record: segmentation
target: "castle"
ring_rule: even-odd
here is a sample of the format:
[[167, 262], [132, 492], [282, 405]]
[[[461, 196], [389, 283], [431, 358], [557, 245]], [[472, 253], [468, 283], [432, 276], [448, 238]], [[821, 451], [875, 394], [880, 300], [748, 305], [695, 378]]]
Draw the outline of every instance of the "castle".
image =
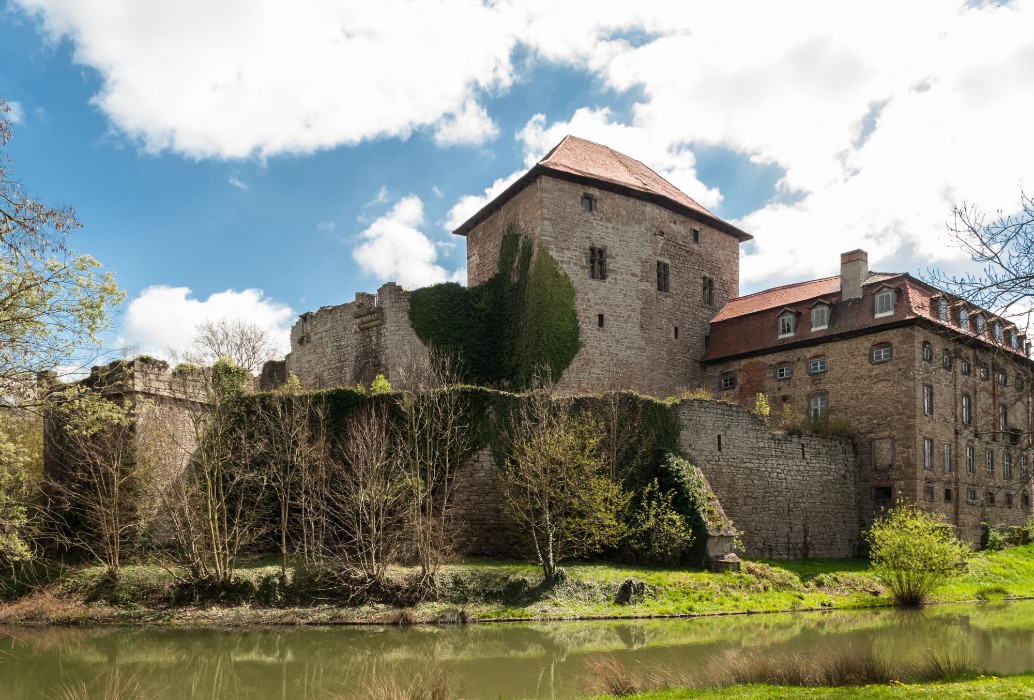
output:
[[[467, 239], [468, 287], [484, 285], [498, 269], [504, 235], [513, 224], [554, 258], [573, 286], [580, 346], [558, 381], [558, 389], [575, 394], [625, 389], [662, 397], [699, 385], [749, 409], [760, 392], [770, 399], [773, 410], [850, 423], [857, 453], [846, 473], [860, 484], [852, 500], [861, 523], [898, 498], [908, 498], [944, 515], [971, 542], [979, 538], [981, 523], [1020, 525], [1032, 516], [1030, 467], [1032, 420], [1030, 342], [1015, 325], [905, 274], [870, 273], [864, 250], [843, 254], [840, 276], [798, 283], [739, 298], [739, 245], [752, 236], [714, 215], [641, 162], [603, 146], [569, 135], [536, 165], [454, 231]], [[397, 376], [406, 358], [427, 351], [408, 318], [411, 292], [389, 282], [373, 294], [357, 294], [354, 302], [303, 314], [292, 330], [286, 368], [308, 388], [369, 384], [375, 375]], [[689, 438], [695, 457], [734, 520], [754, 522], [759, 501], [743, 497], [756, 489], [758, 497], [822, 480], [804, 455], [763, 484], [749, 483], [721, 447], [721, 424], [714, 424], [719, 449], [703, 464], [703, 442]], [[789, 510], [771, 517], [799, 517]]]

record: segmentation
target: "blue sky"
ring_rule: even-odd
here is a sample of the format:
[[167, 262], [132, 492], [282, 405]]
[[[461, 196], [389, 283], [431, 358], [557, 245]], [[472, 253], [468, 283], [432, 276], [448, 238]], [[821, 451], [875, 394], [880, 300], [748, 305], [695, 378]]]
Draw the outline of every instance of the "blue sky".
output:
[[15, 171], [35, 195], [75, 207], [83, 224], [73, 243], [115, 271], [130, 300], [118, 318], [112, 341], [157, 354], [185, 344], [198, 320], [238, 314], [282, 336], [299, 312], [351, 299], [392, 279], [411, 287], [464, 276], [464, 241], [448, 232], [569, 133], [607, 144], [645, 162], [716, 213], [756, 235], [743, 252], [741, 293], [836, 272], [839, 252], [866, 247], [873, 269], [922, 271], [931, 264], [960, 270], [966, 260], [944, 244], [944, 227], [953, 205], [967, 199], [990, 211], [1015, 208], [1021, 187], [1034, 181], [1034, 9], [1031, 2], [797, 3], [792, 10], [766, 2], [694, 3], [579, 3], [436, 0], [289, 6], [269, 0], [134, 2], [130, 0], [8, 0], [0, 13], [0, 93], [11, 106], [16, 138], [8, 145]]

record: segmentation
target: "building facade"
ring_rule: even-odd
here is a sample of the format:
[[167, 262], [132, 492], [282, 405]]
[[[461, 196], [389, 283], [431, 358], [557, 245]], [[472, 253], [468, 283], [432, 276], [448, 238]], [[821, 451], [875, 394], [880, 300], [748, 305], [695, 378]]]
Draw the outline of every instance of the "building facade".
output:
[[568, 136], [522, 177], [455, 231], [467, 238], [468, 286], [482, 284], [496, 273], [503, 234], [514, 224], [550, 252], [574, 285], [576, 310], [580, 325], [581, 349], [561, 378], [558, 389], [577, 393], [625, 388], [663, 397], [698, 384], [708, 320], [739, 292], [739, 244], [752, 238], [713, 214], [638, 161], [598, 144]]
[[858, 437], [860, 463], [871, 472], [871, 486], [863, 494], [864, 510], [875, 513], [902, 497], [943, 515], [969, 541], [979, 540], [982, 522], [1000, 525], [1024, 525], [1031, 516], [1031, 364], [1027, 338], [1013, 323], [969, 305], [906, 274], [871, 273], [863, 250], [842, 255], [841, 275], [773, 289], [733, 300], [713, 319], [704, 362], [704, 384], [721, 397], [752, 408], [761, 393], [769, 400], [773, 420], [817, 420], [843, 424]]

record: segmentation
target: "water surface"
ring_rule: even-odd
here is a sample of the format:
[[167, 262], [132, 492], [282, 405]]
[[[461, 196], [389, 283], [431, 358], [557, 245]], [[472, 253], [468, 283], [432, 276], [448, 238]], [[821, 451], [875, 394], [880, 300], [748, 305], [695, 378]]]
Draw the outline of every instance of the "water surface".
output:
[[601, 654], [613, 655], [630, 668], [657, 663], [687, 671], [712, 667], [724, 655], [740, 649], [756, 649], [773, 653], [806, 652], [831, 648], [870, 649], [889, 658], [918, 658], [931, 653], [961, 653], [976, 660], [982, 668], [1000, 675], [1034, 671], [1034, 601], [940, 606], [918, 611], [895, 610], [811, 612], [664, 620], [469, 625], [450, 627], [379, 628], [353, 627], [232, 630], [125, 627], [66, 628], [0, 627], [0, 696], [5, 700], [55, 698], [68, 686], [85, 686], [91, 698], [101, 698], [112, 673], [136, 683], [157, 698], [270, 698], [293, 699], [354, 697], [363, 686], [391, 677], [404, 683], [418, 673], [443, 668], [459, 680], [464, 698], [571, 697], [584, 691], [589, 660]]

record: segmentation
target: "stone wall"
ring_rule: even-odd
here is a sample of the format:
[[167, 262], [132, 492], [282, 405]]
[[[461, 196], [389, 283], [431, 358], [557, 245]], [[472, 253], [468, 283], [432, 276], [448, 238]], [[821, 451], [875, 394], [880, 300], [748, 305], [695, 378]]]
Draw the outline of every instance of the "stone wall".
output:
[[421, 364], [426, 357], [426, 350], [412, 329], [409, 320], [409, 291], [390, 281], [383, 285], [376, 294], [357, 293], [353, 302], [335, 306], [325, 306], [317, 311], [304, 313], [291, 330], [291, 350], [286, 359], [287, 371], [297, 376], [303, 388], [314, 389], [353, 386], [358, 383], [368, 387], [377, 374], [384, 374], [390, 382], [401, 374], [408, 363]]
[[[574, 284], [576, 309], [581, 327], [581, 349], [562, 377], [558, 388], [575, 394], [625, 388], [656, 396], [672, 396], [679, 387], [695, 386], [699, 380], [699, 363], [710, 318], [738, 292], [739, 243], [735, 238], [654, 203], [601, 189], [542, 175], [507, 202], [467, 235], [468, 271], [471, 286], [483, 282], [496, 272], [501, 239], [509, 222], [518, 222], [533, 239], [547, 248]], [[607, 279], [590, 279], [590, 247], [606, 248]], [[669, 265], [669, 292], [657, 290], [657, 262]], [[712, 303], [703, 303], [703, 276], [715, 281]], [[595, 200], [593, 211], [585, 211], [580, 201], [585, 193]]]
[[850, 440], [806, 434], [793, 436], [771, 433], [762, 420], [738, 406], [711, 401], [687, 400], [680, 405], [680, 444], [690, 461], [700, 468], [723, 507], [740, 533], [746, 555], [752, 558], [848, 557], [859, 553], [862, 522], [859, 504], [859, 483], [864, 483]]

